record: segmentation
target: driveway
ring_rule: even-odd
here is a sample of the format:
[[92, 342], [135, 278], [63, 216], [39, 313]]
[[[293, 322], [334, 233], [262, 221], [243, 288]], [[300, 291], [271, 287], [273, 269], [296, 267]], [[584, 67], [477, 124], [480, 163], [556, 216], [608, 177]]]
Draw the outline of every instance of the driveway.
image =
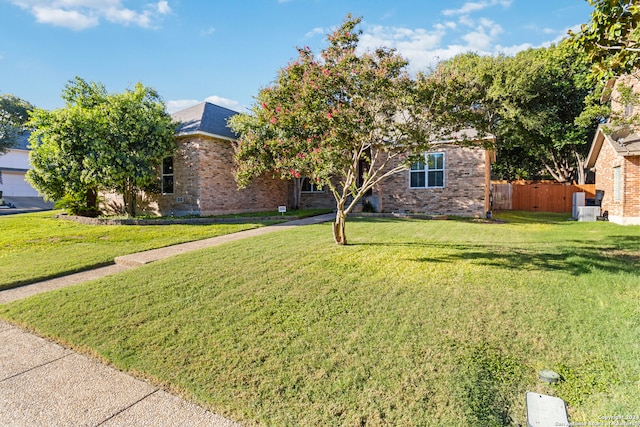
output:
[[4, 197], [5, 202], [15, 205], [15, 208], [8, 208], [0, 205], [0, 215], [7, 215], [25, 213], [52, 210], [55, 205], [51, 202], [46, 202], [42, 197]]

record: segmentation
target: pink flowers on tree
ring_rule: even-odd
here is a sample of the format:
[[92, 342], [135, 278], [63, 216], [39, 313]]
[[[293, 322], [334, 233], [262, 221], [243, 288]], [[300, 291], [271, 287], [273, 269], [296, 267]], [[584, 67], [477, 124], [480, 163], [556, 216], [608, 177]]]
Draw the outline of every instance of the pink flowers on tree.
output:
[[[357, 27], [362, 20], [348, 15], [339, 29], [327, 37], [329, 44], [317, 57], [309, 47], [298, 48], [298, 57], [279, 71], [276, 81], [259, 92], [251, 113], [235, 115], [230, 121], [231, 128], [239, 134], [241, 143], [237, 148], [237, 180], [240, 186], [245, 186], [253, 179], [268, 171], [284, 179], [292, 179], [294, 184], [294, 201], [299, 201], [302, 180], [307, 177], [325, 188], [334, 196], [336, 204], [336, 218], [333, 229], [334, 240], [339, 244], [346, 244], [345, 224], [347, 216], [365, 194], [383, 179], [406, 168], [406, 162], [398, 164], [394, 159], [408, 150], [423, 150], [429, 141], [424, 135], [431, 132], [423, 114], [429, 109], [414, 105], [416, 85], [406, 71], [407, 62], [393, 50], [381, 48], [371, 52], [355, 54], [361, 32]], [[364, 163], [367, 171], [358, 171]], [[425, 141], [422, 146], [415, 141]]]

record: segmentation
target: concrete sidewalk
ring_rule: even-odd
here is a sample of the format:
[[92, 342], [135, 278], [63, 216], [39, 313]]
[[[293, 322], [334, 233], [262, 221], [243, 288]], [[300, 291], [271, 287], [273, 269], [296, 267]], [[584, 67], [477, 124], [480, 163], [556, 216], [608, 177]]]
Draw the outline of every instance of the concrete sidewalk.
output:
[[141, 252], [118, 257], [114, 259], [115, 264], [40, 282], [11, 289], [0, 291], [0, 304], [9, 302], [40, 293], [76, 284], [103, 277], [169, 257], [187, 252], [220, 245], [229, 242], [244, 239], [300, 226], [315, 224], [331, 221], [335, 218], [334, 214], [326, 214], [288, 222], [215, 237]]
[[[123, 373], [0, 320], [0, 426], [30, 426], [212, 426], [230, 427], [240, 425]], [[129, 255], [117, 258], [114, 265], [0, 292], [0, 303], [5, 303], [43, 292], [99, 278], [182, 253], [299, 226], [330, 221], [334, 218], [333, 213], [285, 223]]]

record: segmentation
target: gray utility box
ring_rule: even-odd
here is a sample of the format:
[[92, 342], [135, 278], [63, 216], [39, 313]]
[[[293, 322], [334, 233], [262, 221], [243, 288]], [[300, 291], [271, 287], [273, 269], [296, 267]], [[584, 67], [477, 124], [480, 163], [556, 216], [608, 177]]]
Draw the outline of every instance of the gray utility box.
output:
[[569, 426], [568, 417], [565, 403], [562, 399], [555, 397], [531, 392], [526, 393], [527, 425], [529, 427], [546, 427]]

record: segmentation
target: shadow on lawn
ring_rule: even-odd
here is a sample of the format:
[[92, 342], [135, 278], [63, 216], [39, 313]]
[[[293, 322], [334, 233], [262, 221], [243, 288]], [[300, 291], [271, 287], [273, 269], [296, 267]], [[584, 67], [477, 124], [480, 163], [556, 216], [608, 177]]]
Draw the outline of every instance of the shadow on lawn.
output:
[[640, 252], [626, 250], [629, 244], [621, 244], [617, 245], [613, 242], [596, 246], [588, 246], [589, 242], [575, 240], [567, 243], [575, 245], [558, 247], [555, 251], [546, 250], [542, 244], [526, 248], [490, 245], [454, 244], [445, 244], [437, 242], [390, 243], [372, 243], [364, 245], [377, 246], [408, 246], [420, 253], [422, 248], [431, 255], [423, 257], [405, 258], [411, 261], [434, 263], [451, 263], [463, 261], [470, 261], [476, 264], [509, 269], [535, 271], [562, 271], [577, 275], [589, 274], [594, 270], [598, 270], [613, 273], [625, 273], [640, 274]]

